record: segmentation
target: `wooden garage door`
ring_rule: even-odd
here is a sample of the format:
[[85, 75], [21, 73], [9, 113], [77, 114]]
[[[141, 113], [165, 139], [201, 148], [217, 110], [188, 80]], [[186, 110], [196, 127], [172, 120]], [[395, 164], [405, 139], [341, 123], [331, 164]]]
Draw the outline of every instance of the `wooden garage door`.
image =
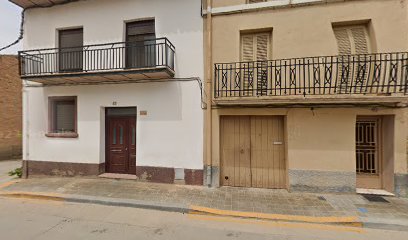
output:
[[284, 153], [283, 117], [279, 116], [226, 116], [221, 118], [221, 179], [222, 185], [227, 186], [253, 187], [262, 188], [285, 188], [286, 172]]

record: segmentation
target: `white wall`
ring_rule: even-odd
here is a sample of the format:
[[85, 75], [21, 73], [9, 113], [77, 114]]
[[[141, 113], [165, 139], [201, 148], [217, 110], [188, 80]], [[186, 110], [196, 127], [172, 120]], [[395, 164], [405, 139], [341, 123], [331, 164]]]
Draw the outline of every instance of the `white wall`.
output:
[[83, 27], [84, 33], [84, 44], [99, 44], [117, 42], [121, 42], [125, 40], [125, 21], [149, 18], [155, 18], [156, 26], [156, 35], [158, 38], [163, 37], [167, 37], [173, 44], [176, 48], [176, 77], [202, 77], [203, 73], [203, 21], [200, 14], [201, 4], [201, 0], [87, 0], [43, 9], [34, 9], [27, 11], [26, 16], [24, 38], [23, 46], [24, 50], [58, 47], [57, 34], [57, 29], [77, 27]]
[[[104, 107], [117, 107], [136, 106], [138, 110], [137, 123], [137, 141], [136, 160], [138, 166], [152, 166], [202, 169], [203, 127], [203, 120], [200, 97], [198, 97], [200, 89], [196, 81], [189, 82], [142, 83], [107, 85], [34, 88], [28, 88], [29, 143], [28, 148], [29, 160], [87, 163], [95, 163], [104, 162]], [[48, 114], [47, 109], [49, 96], [77, 96], [78, 104], [78, 138], [69, 139], [61, 138], [49, 138], [45, 136], [47, 129]], [[147, 116], [140, 116], [139, 111], [147, 111]], [[114, 101], [117, 105], [113, 106]]]
[[[78, 163], [95, 163], [104, 162], [104, 107], [112, 107], [112, 102], [117, 102], [117, 106], [135, 106], [139, 109], [149, 112], [147, 116], [137, 116], [137, 166], [152, 166], [203, 169], [203, 112], [201, 105], [200, 89], [197, 81], [185, 82], [173, 82], [142, 83], [107, 85], [51, 87], [39, 88], [27, 87], [24, 99], [24, 152], [26, 160], [71, 162]], [[200, 12], [200, 0], [87, 0], [45, 9], [32, 9], [27, 12], [23, 45], [25, 50], [57, 47], [57, 29], [82, 26], [84, 30], [84, 44], [94, 44], [124, 41], [124, 33], [125, 21], [154, 17], [156, 21], [156, 37], [166, 37], [176, 46], [176, 78], [198, 77], [203, 79], [203, 24]], [[48, 96], [78, 96], [78, 139], [56, 138], [48, 138], [44, 136], [48, 125]]]

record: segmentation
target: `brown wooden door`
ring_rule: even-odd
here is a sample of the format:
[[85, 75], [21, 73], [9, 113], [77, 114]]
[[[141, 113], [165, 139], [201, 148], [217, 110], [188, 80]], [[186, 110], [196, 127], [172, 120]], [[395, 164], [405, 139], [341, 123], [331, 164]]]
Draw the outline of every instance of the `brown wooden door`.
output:
[[226, 116], [221, 118], [221, 184], [225, 186], [253, 187], [264, 188], [286, 188], [286, 171], [284, 151], [283, 117], [277, 116]]
[[106, 168], [107, 172], [111, 173], [132, 174], [136, 174], [136, 121], [134, 117], [109, 117], [107, 120], [107, 155]]

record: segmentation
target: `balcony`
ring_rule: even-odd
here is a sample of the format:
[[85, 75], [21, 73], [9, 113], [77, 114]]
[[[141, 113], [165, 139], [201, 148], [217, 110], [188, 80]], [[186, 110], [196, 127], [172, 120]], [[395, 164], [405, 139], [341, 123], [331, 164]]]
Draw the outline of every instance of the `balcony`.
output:
[[254, 104], [295, 104], [320, 103], [324, 104], [333, 103], [388, 103], [392, 104], [406, 102], [408, 90], [408, 53], [383, 53], [379, 54], [372, 54], [337, 56], [311, 57], [263, 61], [223, 63], [215, 64], [214, 95], [215, 102], [220, 105], [239, 104], [249, 105]]
[[90, 83], [115, 82], [142, 81], [152, 79], [166, 79], [174, 77], [175, 51], [174, 45], [166, 38], [160, 38], [137, 42], [122, 42], [91, 45], [86, 45], [81, 47], [69, 48], [55, 48], [24, 51], [19, 52], [20, 70], [20, 74], [23, 80], [27, 80], [45, 84], [77, 84]]

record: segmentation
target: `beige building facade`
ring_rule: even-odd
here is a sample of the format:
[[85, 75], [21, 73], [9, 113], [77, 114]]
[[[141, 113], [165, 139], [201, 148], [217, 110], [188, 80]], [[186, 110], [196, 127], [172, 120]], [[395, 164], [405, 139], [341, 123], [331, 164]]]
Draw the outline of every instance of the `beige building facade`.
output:
[[205, 153], [206, 181], [209, 186], [236, 186], [286, 189], [290, 191], [339, 192], [355, 192], [362, 189], [377, 189], [407, 197], [408, 182], [407, 167], [407, 76], [408, 22], [407, 1], [392, 0], [330, 1], [268, 1], [216, 0], [206, 2], [205, 19], [207, 57], [206, 86], [211, 95], [207, 100]]

